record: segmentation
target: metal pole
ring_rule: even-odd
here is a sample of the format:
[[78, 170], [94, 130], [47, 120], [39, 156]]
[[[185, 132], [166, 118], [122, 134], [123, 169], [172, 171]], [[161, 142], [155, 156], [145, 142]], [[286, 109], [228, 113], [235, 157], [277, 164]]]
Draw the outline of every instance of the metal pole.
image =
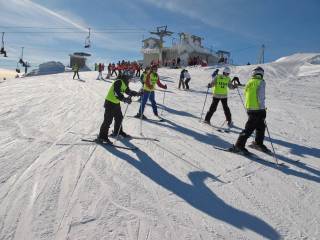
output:
[[273, 156], [278, 167], [278, 164], [279, 166], [278, 160], [276, 156], [276, 155], [273, 144], [270, 134], [267, 123], [266, 124], [266, 120], [264, 123], [265, 123], [266, 128], [270, 141], [273, 152]]
[[165, 106], [164, 105], [165, 99], [166, 89], [163, 94], [162, 108], [160, 114], [160, 116], [162, 116], [163, 110]]
[[202, 120], [202, 117], [204, 110], [207, 98], [208, 92], [209, 92], [209, 88], [208, 86], [207, 91], [205, 97], [205, 99], [201, 114], [199, 122], [203, 121]]

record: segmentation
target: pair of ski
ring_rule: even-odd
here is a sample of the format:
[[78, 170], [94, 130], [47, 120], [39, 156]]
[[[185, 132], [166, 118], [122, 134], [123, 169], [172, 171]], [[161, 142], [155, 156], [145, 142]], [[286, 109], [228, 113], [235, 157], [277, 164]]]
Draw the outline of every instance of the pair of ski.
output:
[[[157, 123], [155, 122], [163, 122], [166, 120], [164, 118], [160, 117], [157, 119], [152, 119], [146, 118], [142, 118], [143, 121], [153, 122]], [[141, 119], [139, 116], [127, 116], [128, 118], [132, 118]]]
[[[216, 146], [213, 146], [215, 149], [223, 151], [228, 152], [239, 155], [257, 160], [257, 161], [265, 163], [266, 162], [269, 164], [276, 165], [277, 167], [282, 166], [287, 166], [283, 163], [279, 163], [267, 161], [265, 159], [261, 158], [255, 154], [249, 151], [247, 153], [243, 152], [238, 152], [232, 151], [232, 146], [228, 148], [224, 148]], [[270, 150], [264, 151], [263, 151], [257, 146], [253, 144], [251, 144], [247, 147], [249, 147], [256, 150], [266, 154], [270, 156], [272, 156], [272, 152]]]
[[[81, 141], [94, 143], [99, 144], [105, 146], [117, 148], [121, 149], [130, 150], [138, 150], [138, 147], [131, 147], [123, 146], [108, 142], [104, 142], [99, 140], [96, 138], [81, 138]], [[131, 137], [125, 138], [129, 140], [130, 139], [147, 140], [154, 141], [159, 141], [159, 140], [155, 138], [143, 137], [133, 136], [129, 136]]]

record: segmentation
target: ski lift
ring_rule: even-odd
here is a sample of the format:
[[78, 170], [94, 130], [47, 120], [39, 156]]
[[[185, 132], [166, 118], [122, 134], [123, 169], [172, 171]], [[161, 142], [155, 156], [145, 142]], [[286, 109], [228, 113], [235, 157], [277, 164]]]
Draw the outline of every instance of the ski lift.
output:
[[18, 62], [17, 61], [16, 72], [19, 73], [20, 73], [20, 69], [18, 64], [20, 63]]
[[2, 43], [0, 51], [0, 54], [3, 54], [5, 56], [3, 57], [7, 57], [7, 53], [4, 48], [4, 36], [5, 32], [2, 32]]
[[91, 30], [92, 29], [88, 28], [89, 31], [88, 35], [85, 40], [85, 46], [83, 47], [87, 48], [90, 48], [91, 44], [90, 43], [90, 36]]
[[28, 66], [29, 68], [30, 66], [30, 64], [29, 63], [24, 61], [23, 58], [23, 53], [24, 47], [22, 47], [22, 50], [20, 58], [18, 62], [17, 63], [16, 72], [19, 73], [20, 73], [20, 71], [19, 64], [26, 69], [25, 71], [27, 71]]

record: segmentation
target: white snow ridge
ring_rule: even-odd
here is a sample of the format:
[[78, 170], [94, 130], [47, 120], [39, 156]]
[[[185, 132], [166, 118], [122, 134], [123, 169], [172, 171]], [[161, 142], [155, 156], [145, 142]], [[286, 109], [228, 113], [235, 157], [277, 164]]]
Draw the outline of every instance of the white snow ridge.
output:
[[[319, 95], [320, 75], [319, 54], [297, 54], [275, 62], [262, 65], [265, 70], [267, 118], [271, 139], [266, 136], [265, 143], [268, 147], [272, 139], [278, 160], [285, 165], [277, 167], [272, 156], [249, 149], [260, 158], [249, 158], [218, 150], [213, 147], [228, 147], [235, 142], [247, 119], [246, 115], [237, 90], [230, 90], [228, 101], [235, 126], [230, 133], [220, 132], [209, 126], [198, 122], [213, 68], [188, 68], [192, 78], [190, 83], [191, 91], [177, 90], [180, 70], [170, 69], [159, 69], [161, 80], [169, 86], [165, 96], [162, 91], [156, 91], [156, 99], [165, 122], [142, 121], [143, 136], [156, 138], [160, 141], [135, 139], [118, 141], [117, 145], [136, 146], [139, 150], [131, 151], [83, 142], [80, 138], [92, 138], [98, 133], [104, 114], [103, 102], [110, 82], [95, 80], [97, 72], [81, 72], [82, 81], [72, 80], [72, 73], [68, 73], [12, 79], [0, 82], [0, 240], [43, 239], [47, 240], [74, 239], [172, 240], [183, 239], [197, 240], [226, 239], [320, 239], [320, 151], [319, 147], [320, 131], [320, 99]], [[136, 114], [140, 104], [134, 101], [129, 107], [123, 123], [124, 131], [133, 136], [140, 136], [140, 120], [130, 117]], [[231, 67], [233, 76], [237, 75], [242, 83], [246, 82], [254, 66]], [[220, 125], [225, 118], [220, 104], [210, 121], [214, 125]], [[152, 108], [146, 105], [145, 116], [153, 118]], [[140, 89], [140, 82], [129, 84], [132, 89]], [[209, 108], [212, 97], [208, 96], [205, 111]], [[243, 99], [243, 87], [239, 91]], [[127, 105], [122, 104], [123, 113]]]

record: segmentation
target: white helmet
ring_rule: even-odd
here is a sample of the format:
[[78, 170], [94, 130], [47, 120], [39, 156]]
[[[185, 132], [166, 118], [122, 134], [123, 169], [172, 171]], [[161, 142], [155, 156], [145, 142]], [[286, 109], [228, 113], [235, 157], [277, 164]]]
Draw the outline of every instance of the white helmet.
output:
[[231, 72], [231, 71], [229, 67], [225, 67], [223, 71], [223, 73], [225, 73], [230, 74]]
[[258, 66], [259, 67], [256, 67], [252, 72], [253, 77], [255, 75], [261, 75], [262, 78], [264, 75], [264, 69], [262, 67]]

